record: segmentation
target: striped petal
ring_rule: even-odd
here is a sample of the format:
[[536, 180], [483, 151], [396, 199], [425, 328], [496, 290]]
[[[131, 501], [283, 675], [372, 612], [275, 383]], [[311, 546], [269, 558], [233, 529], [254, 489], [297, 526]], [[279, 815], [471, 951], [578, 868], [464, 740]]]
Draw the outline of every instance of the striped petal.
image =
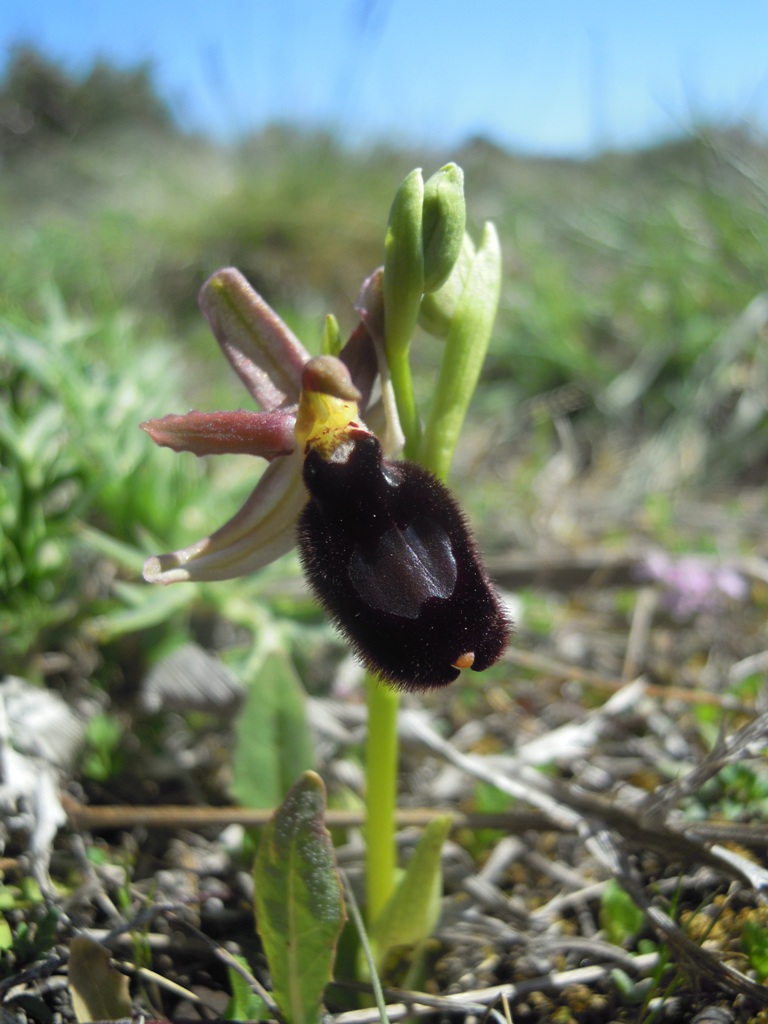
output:
[[179, 551], [149, 558], [144, 565], [143, 576], [149, 582], [167, 584], [188, 581], [214, 581], [230, 579], [258, 570], [289, 551], [296, 543], [296, 521], [308, 499], [302, 478], [302, 460], [300, 452], [270, 464], [246, 502], [233, 518], [213, 534]]
[[298, 402], [302, 367], [310, 356], [290, 329], [252, 287], [243, 275], [234, 268], [225, 268], [214, 273], [201, 288], [199, 303], [223, 352], [251, 395], [264, 410], [272, 410], [285, 403], [292, 404]]

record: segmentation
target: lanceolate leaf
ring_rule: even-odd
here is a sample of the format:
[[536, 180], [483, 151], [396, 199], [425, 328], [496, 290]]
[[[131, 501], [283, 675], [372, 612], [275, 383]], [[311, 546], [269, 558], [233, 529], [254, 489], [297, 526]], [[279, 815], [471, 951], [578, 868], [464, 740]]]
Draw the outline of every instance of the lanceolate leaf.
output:
[[[228, 974], [232, 995], [229, 1003], [225, 1011], [224, 1018], [231, 1021], [243, 1020], [259, 1020], [268, 1019], [269, 1011], [263, 999], [251, 987], [242, 975], [232, 967], [228, 967]], [[248, 964], [243, 957], [235, 957], [242, 966], [248, 968]]]
[[254, 871], [256, 922], [266, 955], [273, 983], [273, 993], [287, 1024], [318, 1024], [323, 989], [331, 979], [336, 944], [345, 919], [344, 907], [331, 839], [324, 825], [325, 792], [322, 780], [313, 772], [306, 772], [291, 790], [264, 831], [259, 847]]
[[295, 670], [284, 653], [274, 652], [267, 656], [256, 679], [252, 682], [246, 702], [237, 722], [237, 736], [233, 759], [233, 793], [243, 806], [255, 808], [270, 808], [278, 805], [302, 771], [313, 766], [313, 748], [306, 717], [305, 696]]
[[433, 820], [427, 827], [395, 892], [369, 930], [369, 937], [378, 969], [383, 969], [389, 952], [399, 947], [415, 947], [431, 936], [438, 920], [442, 885], [441, 850], [450, 828], [451, 817], [445, 816]]

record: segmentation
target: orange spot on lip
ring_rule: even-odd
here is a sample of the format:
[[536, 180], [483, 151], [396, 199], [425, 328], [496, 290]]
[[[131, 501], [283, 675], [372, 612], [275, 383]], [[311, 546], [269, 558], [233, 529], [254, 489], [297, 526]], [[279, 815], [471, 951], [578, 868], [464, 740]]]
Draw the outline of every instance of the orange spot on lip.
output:
[[464, 669], [471, 668], [475, 659], [475, 655], [473, 651], [463, 653], [453, 662], [453, 666], [459, 669]]

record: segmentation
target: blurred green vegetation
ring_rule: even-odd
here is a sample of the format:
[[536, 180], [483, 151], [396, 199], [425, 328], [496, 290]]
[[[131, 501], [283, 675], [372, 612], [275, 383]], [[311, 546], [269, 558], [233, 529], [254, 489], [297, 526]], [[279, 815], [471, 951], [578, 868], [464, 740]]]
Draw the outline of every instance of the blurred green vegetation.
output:
[[[501, 311], [454, 479], [477, 521], [486, 549], [526, 536], [517, 523], [536, 514], [542, 471], [574, 441], [573, 476], [598, 466], [613, 497], [631, 464], [643, 482], [626, 494], [634, 509], [674, 486], [736, 488], [761, 479], [768, 462], [766, 264], [768, 249], [768, 148], [748, 130], [700, 130], [646, 152], [604, 155], [588, 161], [522, 159], [477, 138], [455, 153], [343, 148], [332, 136], [275, 125], [228, 148], [179, 132], [154, 92], [150, 67], [121, 71], [100, 64], [78, 79], [30, 50], [18, 50], [0, 83], [0, 214], [2, 218], [0, 336], [0, 671], [30, 669], [41, 654], [67, 644], [84, 628], [114, 640], [115, 594], [130, 622], [147, 624], [221, 607], [211, 588], [189, 588], [187, 597], [150, 596], [138, 580], [142, 554], [182, 545], [223, 522], [253, 484], [253, 462], [234, 458], [214, 467], [153, 449], [136, 424], [166, 411], [237, 406], [244, 399], [196, 307], [196, 293], [208, 274], [224, 265], [237, 265], [311, 348], [318, 346], [325, 312], [334, 311], [346, 331], [354, 325], [353, 302], [362, 279], [382, 261], [384, 228], [395, 187], [414, 165], [431, 171], [452, 158], [464, 168], [472, 232], [488, 217], [496, 221], [506, 259]], [[432, 384], [436, 341], [425, 336], [414, 347], [418, 393], [427, 398]], [[602, 525], [605, 536], [629, 527], [620, 518]], [[287, 606], [284, 593], [274, 604], [279, 617]]]

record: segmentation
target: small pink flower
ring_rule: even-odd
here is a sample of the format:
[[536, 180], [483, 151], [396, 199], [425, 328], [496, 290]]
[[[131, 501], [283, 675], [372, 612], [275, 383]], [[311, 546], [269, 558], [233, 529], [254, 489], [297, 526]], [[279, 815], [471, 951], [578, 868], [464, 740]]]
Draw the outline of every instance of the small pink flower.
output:
[[748, 585], [743, 576], [727, 565], [716, 565], [700, 557], [691, 555], [673, 559], [664, 552], [656, 551], [649, 554], [645, 560], [642, 573], [643, 577], [661, 583], [664, 587], [663, 603], [676, 618], [684, 618], [702, 611], [718, 611], [726, 598], [741, 601], [747, 597]]
[[[216, 272], [201, 288], [199, 303], [224, 354], [261, 411], [192, 412], [145, 421], [141, 426], [158, 445], [199, 455], [245, 453], [265, 458], [270, 464], [241, 509], [217, 531], [181, 550], [148, 558], [143, 571], [146, 581], [164, 583], [223, 580], [258, 570], [294, 547], [296, 521], [308, 498], [302, 479], [302, 453], [296, 450], [294, 432], [303, 368], [311, 357], [288, 327], [255, 291], [237, 269], [228, 268]], [[356, 307], [362, 319], [339, 356], [337, 371], [340, 379], [352, 382], [361, 395], [361, 413], [368, 403], [377, 371], [373, 335], [380, 336], [382, 319], [381, 280], [379, 271], [365, 282]]]

